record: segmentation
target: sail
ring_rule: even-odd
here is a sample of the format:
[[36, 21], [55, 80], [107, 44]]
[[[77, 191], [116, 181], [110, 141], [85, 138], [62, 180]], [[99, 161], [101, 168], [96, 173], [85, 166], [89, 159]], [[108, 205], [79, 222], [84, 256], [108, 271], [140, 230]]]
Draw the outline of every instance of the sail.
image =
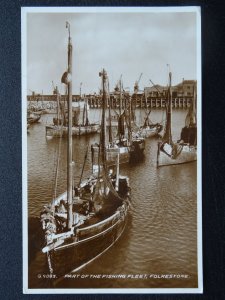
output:
[[68, 90], [67, 101], [68, 99], [68, 133], [67, 154], [67, 203], [68, 207], [67, 214], [67, 225], [68, 229], [72, 228], [73, 219], [72, 204], [73, 191], [72, 190], [73, 177], [72, 168], [73, 168], [72, 161], [72, 128], [72, 124], [73, 120], [72, 115], [72, 49], [72, 45], [70, 33], [70, 25], [67, 21], [66, 24], [66, 28], [68, 28], [69, 35], [68, 40], [68, 68], [66, 72], [65, 71], [61, 79], [62, 84], [63, 83], [67, 86]]
[[125, 113], [121, 114], [118, 118], [118, 135], [119, 139], [120, 139], [124, 138], [125, 132]]
[[82, 124], [83, 126], [87, 126], [89, 125], [88, 112], [87, 100], [85, 99], [84, 105], [83, 107], [83, 111]]
[[[102, 78], [103, 91], [102, 96], [102, 118], [101, 123], [100, 142], [99, 149], [98, 166], [99, 164], [98, 173], [98, 179], [95, 190], [94, 199], [95, 203], [100, 205], [104, 205], [103, 211], [108, 211], [112, 210], [112, 206], [115, 205], [115, 201], [118, 202], [122, 201], [119, 195], [115, 189], [116, 185], [116, 177], [112, 172], [108, 169], [106, 157], [106, 116], [105, 114], [107, 106], [107, 92], [106, 94], [107, 88], [107, 73], [103, 68], [103, 71], [99, 74]], [[114, 201], [103, 201], [103, 199], [112, 200]], [[118, 154], [119, 156], [119, 151]]]
[[185, 121], [185, 126], [186, 127], [182, 128], [180, 139], [185, 143], [189, 143], [191, 145], [196, 146], [197, 144], [197, 128], [196, 123], [197, 125], [196, 114], [196, 86], [194, 86], [193, 99], [193, 100], [189, 108]]
[[193, 89], [193, 100], [189, 108], [189, 110], [185, 120], [185, 126], [188, 127], [192, 127], [196, 126], [196, 86], [194, 86]]
[[88, 116], [88, 106], [87, 101], [86, 99], [85, 106], [85, 115], [86, 113], [85, 118], [85, 126], [89, 126], [90, 124]]
[[169, 84], [167, 93], [166, 110], [166, 122], [164, 134], [162, 138], [163, 142], [170, 144], [174, 143], [172, 141], [171, 125], [172, 119], [172, 100], [171, 85], [171, 81], [172, 75], [170, 71], [169, 76]]
[[[108, 107], [109, 105], [108, 114], [108, 121], [109, 119], [108, 125], [109, 141], [111, 144], [113, 140], [112, 134], [112, 130], [111, 117], [111, 103], [110, 94], [108, 97]], [[109, 90], [109, 83], [108, 85], [108, 92]]]
[[75, 107], [77, 108], [73, 108], [73, 126], [79, 126], [79, 122], [80, 112], [80, 107]]

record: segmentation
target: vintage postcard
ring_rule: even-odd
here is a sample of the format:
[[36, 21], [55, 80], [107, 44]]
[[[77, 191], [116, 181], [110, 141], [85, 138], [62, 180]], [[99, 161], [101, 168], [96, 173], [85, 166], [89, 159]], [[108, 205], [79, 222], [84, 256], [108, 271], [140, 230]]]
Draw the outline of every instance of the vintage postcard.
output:
[[22, 58], [23, 190], [23, 293], [202, 293], [203, 289], [202, 258], [201, 144], [201, 12], [199, 7], [29, 7], [24, 7], [21, 12]]

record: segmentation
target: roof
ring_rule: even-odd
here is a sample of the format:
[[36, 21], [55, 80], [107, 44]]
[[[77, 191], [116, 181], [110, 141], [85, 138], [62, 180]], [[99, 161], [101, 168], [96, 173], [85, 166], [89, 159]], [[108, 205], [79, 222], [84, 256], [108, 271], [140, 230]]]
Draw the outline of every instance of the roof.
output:
[[196, 84], [196, 80], [183, 80], [183, 81], [175, 86], [176, 87], [180, 87], [186, 84]]

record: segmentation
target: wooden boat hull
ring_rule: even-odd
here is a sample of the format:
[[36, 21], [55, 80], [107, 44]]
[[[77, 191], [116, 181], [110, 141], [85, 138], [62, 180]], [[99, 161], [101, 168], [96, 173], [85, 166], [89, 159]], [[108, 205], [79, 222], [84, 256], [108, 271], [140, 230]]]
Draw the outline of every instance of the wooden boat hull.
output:
[[[138, 160], [143, 158], [143, 156], [145, 148], [145, 140], [141, 138], [141, 139], [134, 139], [131, 146], [127, 146], [109, 147], [106, 150], [106, 156], [107, 164], [108, 166], [112, 166], [116, 165], [118, 156], [119, 153], [119, 163], [121, 164], [128, 163], [131, 161], [138, 161]], [[96, 153], [98, 153], [99, 149], [98, 147], [94, 147], [95, 154]]]
[[136, 138], [138, 139], [133, 139], [132, 144], [130, 151], [130, 160], [131, 162], [135, 162], [143, 159], [144, 155], [145, 146], [145, 142], [144, 138]]
[[39, 122], [39, 121], [41, 117], [41, 115], [37, 115], [33, 116], [27, 117], [27, 123], [29, 124], [33, 124]]
[[144, 138], [148, 138], [157, 136], [162, 129], [162, 125], [155, 125], [157, 126], [148, 127], [144, 127], [140, 129], [140, 136]]
[[50, 258], [50, 262], [53, 274], [57, 275], [57, 279], [58, 278], [67, 274], [73, 271], [77, 271], [81, 269], [89, 263], [96, 259], [112, 246], [119, 238], [123, 232], [127, 221], [128, 209], [129, 205], [125, 202], [123, 205], [123, 211], [118, 211], [110, 217], [92, 226], [77, 229], [76, 236], [72, 238], [65, 244], [63, 244], [51, 251], [49, 251], [49, 259], [47, 254], [46, 256], [49, 261]]
[[197, 159], [197, 149], [195, 146], [183, 145], [182, 149], [179, 155], [175, 158], [173, 158], [171, 157], [160, 149], [161, 143], [158, 144], [157, 163], [157, 167], [163, 166], [181, 164], [196, 161]]
[[[96, 133], [99, 131], [99, 125], [97, 124], [92, 124], [94, 125], [82, 126], [73, 126], [72, 129], [72, 135], [75, 136], [87, 135], [91, 134]], [[63, 127], [59, 126], [46, 126], [46, 136], [49, 137], [54, 137], [67, 136], [68, 129], [64, 125]]]
[[117, 160], [118, 152], [119, 154], [119, 160], [120, 164], [126, 163], [129, 162], [130, 158], [130, 147], [121, 147], [117, 148], [108, 148], [106, 151], [106, 157], [108, 166], [111, 166], [116, 164]]

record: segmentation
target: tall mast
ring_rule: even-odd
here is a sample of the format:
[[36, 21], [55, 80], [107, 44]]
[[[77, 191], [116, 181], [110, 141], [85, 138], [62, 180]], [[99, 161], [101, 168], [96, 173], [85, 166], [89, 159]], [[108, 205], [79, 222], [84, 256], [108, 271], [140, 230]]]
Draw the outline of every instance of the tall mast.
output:
[[88, 126], [89, 124], [88, 111], [88, 103], [86, 97], [85, 99], [85, 111], [86, 115], [85, 116], [86, 120], [85, 121], [85, 125]]
[[106, 84], [107, 74], [105, 70], [103, 68], [103, 71], [99, 73], [99, 77], [100, 75], [102, 78], [102, 85], [103, 93], [102, 102], [103, 100], [102, 107], [102, 118], [101, 133], [100, 146], [100, 150], [102, 153], [102, 158], [103, 168], [105, 168], [106, 164], [106, 142], [105, 138], [106, 134], [106, 127], [105, 114], [107, 98], [106, 95]]
[[129, 99], [129, 106], [128, 121], [128, 139], [130, 143], [132, 140], [132, 130], [131, 126], [132, 128], [131, 123], [131, 110], [132, 100], [132, 96], [130, 96]]
[[169, 72], [169, 85], [167, 95], [167, 114], [165, 130], [163, 138], [163, 141], [169, 143], [167, 144], [172, 144], [171, 124], [172, 122], [172, 101], [171, 86], [172, 74], [173, 73]]
[[85, 108], [86, 110], [85, 104], [85, 100], [84, 102], [83, 111], [82, 120], [82, 124], [84, 127], [85, 123]]
[[60, 111], [60, 107], [59, 100], [60, 102], [60, 97], [57, 85], [56, 87], [56, 91], [57, 103], [57, 125], [59, 125], [59, 121], [60, 117], [59, 113]]
[[119, 110], [119, 114], [121, 117], [122, 109], [122, 75], [121, 75], [119, 83], [120, 85], [120, 97]]
[[72, 180], [73, 182], [72, 173], [73, 166], [72, 161], [72, 46], [70, 34], [70, 25], [67, 21], [66, 24], [66, 28], [68, 28], [69, 35], [68, 40], [68, 69], [67, 73], [68, 89], [68, 129], [67, 160], [67, 194], [68, 212], [68, 216], [67, 220], [68, 224], [68, 229], [71, 229], [73, 224], [72, 203]]
[[109, 130], [109, 141], [111, 144], [112, 140], [112, 131], [111, 116], [111, 101], [110, 94], [109, 90], [110, 92], [109, 85], [109, 80], [108, 82], [108, 109], [109, 107], [108, 114], [109, 120], [108, 124]]

